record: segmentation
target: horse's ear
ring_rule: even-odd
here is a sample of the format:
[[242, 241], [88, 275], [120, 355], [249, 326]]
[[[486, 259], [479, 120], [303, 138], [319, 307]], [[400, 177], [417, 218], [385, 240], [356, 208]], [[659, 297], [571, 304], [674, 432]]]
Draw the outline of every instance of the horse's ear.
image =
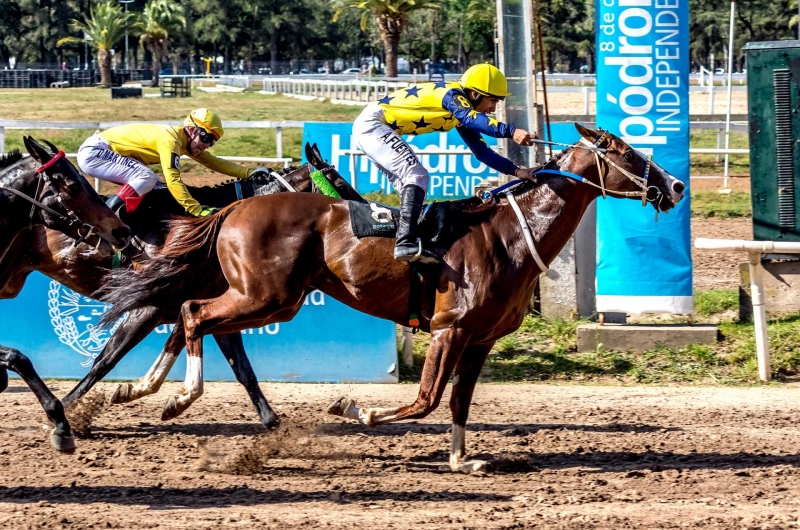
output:
[[313, 154], [311, 146], [307, 141], [305, 144], [304, 151], [307, 161], [313, 164]]
[[596, 141], [599, 136], [598, 132], [594, 130], [586, 128], [578, 123], [575, 123], [575, 126], [580, 135], [587, 140], [593, 143]]
[[40, 139], [40, 141], [47, 145], [53, 155], [56, 155], [59, 151], [58, 147], [57, 147], [52, 143], [44, 139]]
[[38, 161], [39, 163], [43, 164], [50, 160], [53, 157], [48, 153], [46, 149], [30, 136], [24, 136], [23, 141], [26, 148], [31, 157]]
[[322, 156], [322, 155], [316, 143], [314, 143], [312, 147], [312, 149], [315, 155], [320, 162], [327, 165], [327, 163]]

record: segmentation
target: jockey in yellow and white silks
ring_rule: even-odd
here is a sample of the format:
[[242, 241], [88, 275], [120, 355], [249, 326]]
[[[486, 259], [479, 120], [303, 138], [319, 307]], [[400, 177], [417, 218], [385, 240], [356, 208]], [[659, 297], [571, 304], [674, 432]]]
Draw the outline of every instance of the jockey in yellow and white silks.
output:
[[520, 167], [496, 153], [486, 144], [481, 135], [511, 139], [520, 145], [532, 145], [531, 139], [535, 137], [530, 132], [496, 120], [486, 115], [494, 112], [498, 102], [508, 96], [507, 82], [501, 71], [489, 64], [479, 64], [469, 68], [458, 82], [423, 83], [396, 91], [366, 107], [354, 122], [353, 133], [355, 142], [389, 179], [401, 195], [401, 217], [398, 221], [397, 238], [393, 257], [400, 261], [419, 260], [426, 263], [438, 262], [438, 256], [422, 248], [416, 234], [417, 223], [427, 192], [429, 175], [411, 148], [400, 135], [448, 131], [455, 128], [478, 160], [501, 173], [524, 178], [530, 174], [529, 168]]
[[[144, 195], [157, 186], [166, 186], [177, 201], [189, 213], [195, 216], [206, 216], [215, 209], [202, 207], [190, 194], [180, 175], [180, 159], [183, 154], [212, 170], [241, 180], [258, 171], [268, 171], [261, 168], [253, 170], [219, 158], [207, 152], [225, 133], [219, 115], [208, 109], [202, 108], [192, 111], [181, 126], [173, 126], [142, 123], [117, 126], [93, 135], [82, 144], [78, 152], [78, 163], [81, 170], [89, 176], [122, 185], [107, 203], [116, 212], [124, 205], [128, 213], [132, 213], [141, 201]], [[163, 176], [156, 175], [147, 165], [161, 164]]]

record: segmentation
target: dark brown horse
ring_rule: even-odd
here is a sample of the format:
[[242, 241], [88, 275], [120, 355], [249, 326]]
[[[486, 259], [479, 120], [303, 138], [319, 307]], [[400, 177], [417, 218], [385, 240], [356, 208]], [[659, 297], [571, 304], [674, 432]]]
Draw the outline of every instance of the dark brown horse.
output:
[[[495, 341], [517, 329], [527, 311], [537, 277], [557, 255], [576, 228], [587, 206], [601, 193], [651, 201], [658, 211], [667, 211], [681, 199], [685, 185], [615, 136], [579, 127], [583, 143], [569, 148], [537, 175], [537, 182], [527, 181], [485, 203], [475, 199], [450, 203], [447, 215], [453, 229], [442, 266], [428, 269], [422, 276], [423, 301], [420, 328], [432, 333], [417, 400], [409, 406], [386, 409], [358, 409], [351, 400], [339, 399], [328, 411], [372, 425], [426, 416], [438, 406], [447, 383], [455, 369], [451, 406], [453, 417], [453, 442], [450, 463], [453, 470], [470, 471], [481, 464], [465, 461], [464, 433], [472, 393], [482, 366]], [[402, 324], [408, 320], [409, 266], [392, 259], [393, 240], [376, 238], [356, 239], [351, 230], [348, 204], [327, 197], [257, 197], [225, 209], [211, 219], [177, 222], [160, 254], [139, 271], [118, 275], [113, 283], [121, 287], [105, 299], [114, 303], [111, 318], [131, 309], [186, 299], [200, 282], [227, 286], [225, 293], [212, 299], [199, 296], [182, 304], [181, 317], [168, 340], [174, 345], [186, 343], [189, 356], [184, 394], [170, 398], [167, 406], [180, 413], [202, 393], [202, 338], [205, 334], [228, 332], [290, 320], [302, 306], [306, 293], [313, 287], [358, 310]], [[140, 283], [144, 289], [124, 287]]]
[[[4, 257], [16, 238], [41, 224], [60, 232], [69, 241], [76, 254], [107, 256], [128, 244], [130, 231], [105, 204], [81, 174], [54, 145], [48, 143], [50, 151], [31, 138], [25, 136], [24, 143], [32, 158], [24, 160], [19, 152], [0, 157], [0, 259]], [[51, 433], [51, 444], [61, 452], [73, 452], [75, 447], [70, 428], [64, 414], [63, 406], [47, 387], [35, 371], [29, 359], [17, 350], [0, 345], [0, 393], [8, 386], [8, 369], [18, 373], [35, 394], [49, 419], [55, 426]], [[0, 277], [8, 272], [0, 266]]]
[[[102, 287], [112, 267], [112, 259], [95, 256], [84, 256], [71, 250], [71, 241], [60, 233], [40, 227], [20, 235], [4, 258], [0, 262], [0, 268], [11, 279], [4, 284], [0, 281], [0, 299], [14, 297], [20, 292], [29, 274], [35, 270], [86, 296], [91, 296]], [[190, 187], [191, 195], [204, 205], [220, 208], [235, 202], [241, 197], [250, 197], [290, 191], [311, 192], [315, 188], [309, 174], [316, 168], [321, 169], [340, 195], [351, 200], [362, 200], [360, 196], [334, 169], [322, 160], [315, 146], [306, 146], [306, 155], [313, 167], [309, 164], [296, 168], [290, 168], [269, 176], [230, 182], [211, 187]], [[100, 380], [111, 371], [126, 354], [158, 325], [165, 322], [173, 323], [178, 316], [177, 311], [170, 315], [158, 310], [134, 311], [118, 329], [95, 360], [89, 372], [62, 401], [68, 407], [85, 394]], [[148, 249], [156, 249], [163, 243], [167, 230], [166, 219], [185, 216], [184, 212], [166, 189], [155, 189], [148, 194], [146, 200], [129, 219], [137, 237], [144, 241]], [[247, 358], [240, 333], [220, 335], [215, 335], [215, 339], [240, 383], [244, 385], [264, 425], [270, 427], [278, 420], [258, 386], [258, 380]], [[135, 385], [122, 383], [112, 398], [113, 403], [123, 403], [157, 391], [159, 385], [152, 378], [145, 378]]]

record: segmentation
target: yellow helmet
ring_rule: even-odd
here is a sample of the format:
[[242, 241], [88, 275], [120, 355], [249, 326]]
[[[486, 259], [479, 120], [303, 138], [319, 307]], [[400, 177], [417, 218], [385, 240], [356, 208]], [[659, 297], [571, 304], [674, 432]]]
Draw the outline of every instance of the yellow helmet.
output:
[[486, 63], [475, 65], [467, 69], [463, 74], [459, 82], [463, 88], [473, 90], [481, 94], [501, 98], [508, 96], [508, 86], [506, 78], [500, 70], [491, 64]]
[[221, 120], [216, 113], [206, 108], [200, 108], [192, 111], [187, 117], [184, 122], [184, 126], [192, 126], [199, 127], [203, 129], [214, 136], [217, 141], [223, 136], [224, 132]]

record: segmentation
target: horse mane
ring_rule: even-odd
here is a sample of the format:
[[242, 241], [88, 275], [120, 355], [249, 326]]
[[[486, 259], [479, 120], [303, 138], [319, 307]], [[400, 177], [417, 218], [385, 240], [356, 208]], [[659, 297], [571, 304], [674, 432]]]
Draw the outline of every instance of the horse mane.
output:
[[[246, 182], [256, 184], [267, 184], [272, 183], [273, 176], [260, 174], [255, 176], [248, 176], [247, 178], [239, 180], [239, 182]], [[189, 186], [189, 189], [199, 189], [212, 190], [228, 186], [237, 181], [235, 179], [230, 179], [208, 186]], [[303, 166], [290, 166], [274, 171], [282, 176], [286, 175], [300, 169]]]
[[8, 167], [22, 160], [23, 156], [19, 149], [15, 149], [3, 155], [0, 155], [0, 169]]

